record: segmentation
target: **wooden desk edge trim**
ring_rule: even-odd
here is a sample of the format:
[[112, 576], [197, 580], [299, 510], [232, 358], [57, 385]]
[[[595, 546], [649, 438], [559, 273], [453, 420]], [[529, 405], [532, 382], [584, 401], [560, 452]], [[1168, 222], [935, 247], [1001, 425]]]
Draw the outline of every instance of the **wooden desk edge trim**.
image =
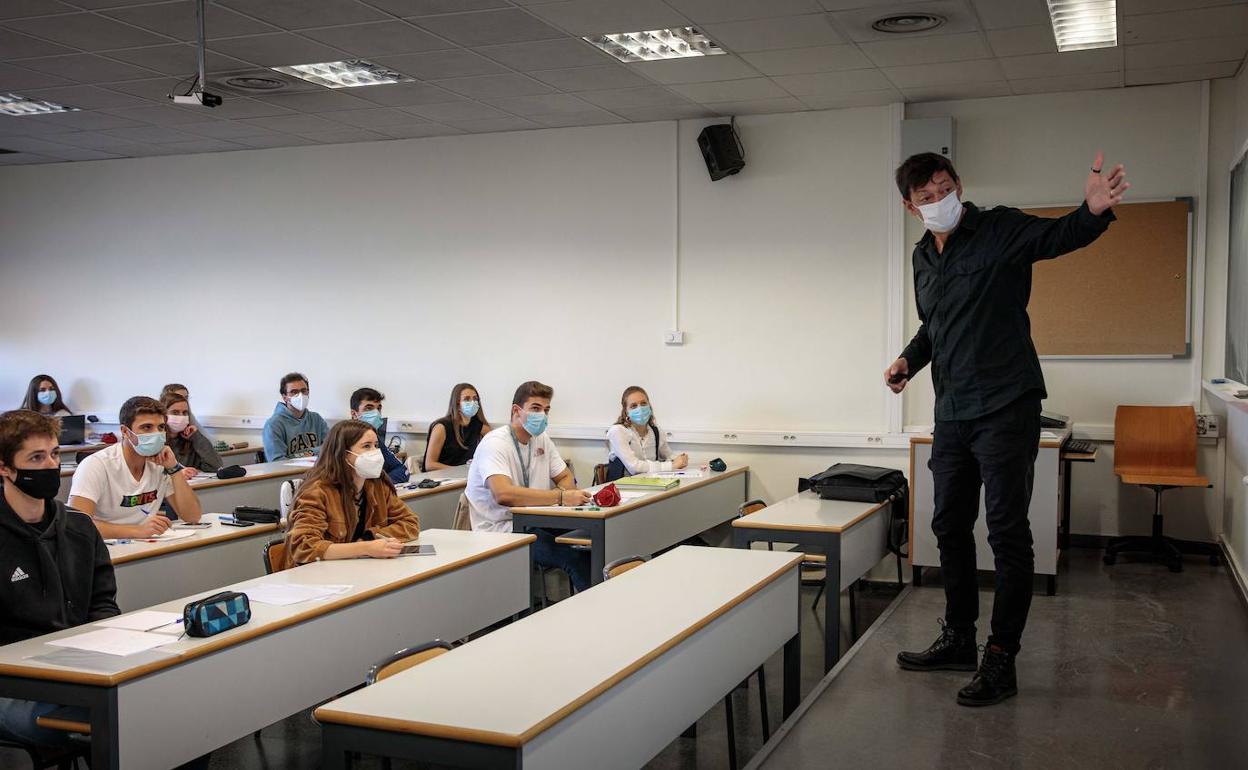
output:
[[660, 657], [769, 585], [789, 571], [800, 567], [803, 554], [795, 553], [787, 563], [657, 647], [523, 732], [517, 735], [457, 727], [449, 725], [407, 721], [388, 717], [374, 717], [339, 711], [323, 707], [314, 713], [318, 721], [393, 732], [426, 735], [439, 738], [517, 748], [522, 746], [567, 717], [634, 673]]
[[250, 474], [240, 477], [229, 479], [217, 479], [204, 482], [198, 484], [190, 485], [191, 491], [198, 491], [249, 482], [274, 478], [295, 476], [303, 474], [312, 469], [301, 467], [293, 467], [288, 470], [276, 470], [260, 474]]
[[850, 521], [837, 526], [797, 525], [786, 525], [767, 522], [750, 522], [750, 518], [764, 513], [766, 509], [734, 520], [731, 526], [746, 529], [757, 529], [785, 531], [842, 533], [850, 529], [873, 514], [890, 504], [890, 500], [876, 504]]
[[151, 549], [120, 556], [112, 560], [112, 564], [116, 566], [134, 561], [165, 555], [185, 550], [228, 542], [242, 538], [278, 531], [278, 524], [257, 524], [252, 527], [238, 528], [234, 531], [227, 532], [211, 540], [198, 540], [191, 538], [174, 541], [164, 546], [158, 546]]
[[537, 539], [535, 535], [525, 535], [519, 540], [499, 545], [475, 555], [353, 595], [317, 606], [299, 614], [286, 617], [264, 626], [245, 630], [237, 634], [221, 637], [181, 653], [115, 674], [94, 674], [71, 670], [51, 669], [0, 663], [0, 676], [14, 676], [49, 681], [108, 687], [116, 686], [153, 672], [168, 668], [243, 642], [287, 628], [351, 605], [361, 603], [383, 594], [393, 592], [509, 551], [530, 545]]
[[689, 492], [718, 481], [748, 472], [750, 466], [745, 465], [694, 480], [687, 484], [683, 483], [671, 489], [663, 491], [651, 496], [597, 511], [577, 511], [570, 507], [533, 507], [520, 507], [509, 509], [513, 516], [518, 513], [523, 514], [589, 519], [606, 519]]
[[[1060, 448], [1064, 442], [1060, 440], [1048, 439], [1041, 439], [1039, 442], [1039, 447], [1044, 448]], [[910, 440], [911, 445], [918, 444], [933, 444], [933, 436], [913, 436]]]
[[445, 492], [464, 489], [467, 485], [467, 479], [454, 479], [450, 480], [446, 480], [435, 488], [406, 490], [397, 494], [399, 499], [405, 501], [410, 500]]

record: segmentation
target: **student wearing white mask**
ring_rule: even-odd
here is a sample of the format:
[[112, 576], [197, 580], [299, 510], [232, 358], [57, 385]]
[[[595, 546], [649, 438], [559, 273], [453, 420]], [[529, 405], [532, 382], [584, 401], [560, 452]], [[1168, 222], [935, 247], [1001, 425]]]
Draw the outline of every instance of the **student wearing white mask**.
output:
[[418, 517], [398, 496], [391, 481], [383, 472], [384, 463], [377, 434], [371, 425], [359, 420], [343, 420], [330, 429], [316, 464], [306, 475], [293, 503], [286, 540], [287, 567], [326, 559], [373, 558], [391, 558], [398, 556], [404, 542], [417, 538], [420, 530]]
[[161, 402], [146, 396], [134, 396], [122, 405], [119, 416], [119, 442], [87, 457], [79, 464], [72, 479], [68, 506], [91, 516], [105, 538], [149, 537], [161, 534], [170, 527], [170, 520], [161, 513], [161, 503], [167, 499], [179, 519], [191, 523], [198, 522], [202, 514], [199, 501], [187, 482], [181, 465], [173, 451], [166, 443], [167, 429], [165, 409]]
[[386, 420], [382, 412], [385, 395], [373, 388], [363, 387], [352, 392], [349, 405], [351, 418], [360, 420], [372, 426], [377, 433], [378, 447], [382, 454], [385, 462], [383, 468], [385, 474], [394, 484], [405, 483], [411, 478], [406, 467], [385, 444], [385, 432]]
[[452, 390], [447, 414], [430, 425], [428, 440], [423, 465], [425, 471], [461, 466], [470, 462], [482, 437], [492, 430], [481, 408], [479, 391], [470, 383], [458, 383]]
[[328, 424], [318, 413], [308, 410], [310, 390], [307, 378], [299, 372], [290, 372], [282, 378], [279, 385], [279, 393], [282, 398], [265, 424], [263, 430], [263, 442], [266, 460], [272, 462], [290, 458], [304, 457], [316, 455], [328, 432]]
[[185, 466], [185, 474], [188, 479], [193, 478], [200, 471], [214, 473], [220, 469], [224, 463], [208, 438], [193, 424], [188, 399], [174, 391], [166, 391], [160, 400], [166, 411], [166, 419], [167, 445], [173, 450], [178, 462]]
[[608, 457], [607, 481], [614, 481], [624, 476], [685, 469], [689, 458], [683, 453], [673, 456], [665, 435], [656, 423], [647, 392], [639, 386], [627, 387], [621, 397], [621, 410], [616, 422], [607, 431]]

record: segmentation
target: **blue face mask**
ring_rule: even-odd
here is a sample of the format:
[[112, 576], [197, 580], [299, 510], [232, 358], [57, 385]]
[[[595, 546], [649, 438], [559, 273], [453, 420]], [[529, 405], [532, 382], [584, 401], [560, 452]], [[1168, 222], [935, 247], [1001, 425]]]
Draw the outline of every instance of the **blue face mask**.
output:
[[548, 423], [548, 417], [545, 413], [539, 412], [527, 412], [525, 417], [524, 428], [531, 436], [536, 437], [542, 434], [546, 430]]
[[647, 424], [651, 417], [652, 413], [652, 408], [647, 405], [636, 407], [632, 409], [628, 410], [628, 416], [632, 423], [639, 426]]
[[144, 457], [152, 457], [159, 454], [165, 446], [166, 434], [163, 430], [152, 433], [140, 434], [134, 434], [136, 439], [132, 444], [135, 452]]
[[53, 390], [47, 391], [39, 391], [37, 394], [37, 399], [40, 404], [47, 406], [54, 404], [58, 396], [57, 391]]
[[474, 400], [475, 401], [461, 401], [461, 412], [465, 418], [471, 419], [477, 414], [480, 408], [479, 402]]
[[370, 410], [360, 414], [358, 419], [370, 425], [375, 429], [380, 429], [384, 423], [384, 419], [378, 410]]

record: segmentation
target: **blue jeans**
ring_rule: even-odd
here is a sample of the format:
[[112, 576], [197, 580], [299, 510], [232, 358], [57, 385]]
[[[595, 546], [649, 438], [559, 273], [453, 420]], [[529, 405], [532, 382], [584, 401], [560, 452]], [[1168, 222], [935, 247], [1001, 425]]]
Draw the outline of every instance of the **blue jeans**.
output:
[[[560, 569], [568, 575], [574, 591], [579, 592], [589, 588], [590, 580], [590, 555], [588, 551], [575, 550], [569, 545], [555, 543], [556, 532], [536, 527], [531, 532], [537, 539], [533, 546], [534, 561], [540, 566]], [[562, 535], [562, 529], [557, 533]]]
[[[52, 746], [64, 746], [73, 743], [68, 732], [45, 729], [36, 725], [36, 718], [62, 708], [57, 704], [0, 697], [0, 739], [29, 745]], [[88, 711], [84, 708], [65, 709], [66, 718], [78, 721], [89, 721]]]

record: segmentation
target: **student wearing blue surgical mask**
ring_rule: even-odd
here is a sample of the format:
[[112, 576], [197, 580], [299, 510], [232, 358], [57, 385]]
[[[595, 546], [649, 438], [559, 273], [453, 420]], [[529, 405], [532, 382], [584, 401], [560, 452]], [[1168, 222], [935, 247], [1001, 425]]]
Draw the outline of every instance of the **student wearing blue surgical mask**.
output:
[[458, 383], [452, 390], [447, 414], [430, 425], [423, 465], [425, 471], [450, 468], [467, 464], [471, 459], [482, 437], [492, 429], [481, 408], [479, 391], [470, 383]]
[[385, 397], [382, 393], [372, 388], [364, 387], [354, 391], [350, 398], [350, 418], [359, 420], [371, 426], [377, 435], [378, 447], [384, 459], [383, 472], [393, 483], [406, 483], [411, 476], [406, 467], [385, 444], [385, 429], [386, 421], [382, 414], [382, 403]]
[[673, 456], [665, 434], [656, 423], [647, 392], [639, 386], [627, 387], [621, 397], [621, 410], [615, 424], [609, 428], [607, 434], [608, 458], [607, 481], [613, 481], [625, 476], [683, 469], [688, 465], [688, 456], [683, 453]]
[[63, 393], [52, 376], [45, 374], [37, 374], [29, 383], [26, 394], [20, 408], [33, 411], [40, 414], [49, 416], [60, 417], [72, 415], [63, 399]]
[[68, 506], [92, 517], [102, 536], [108, 538], [150, 537], [159, 535], [169, 528], [171, 520], [161, 513], [161, 503], [167, 499], [179, 519], [191, 523], [199, 522], [202, 513], [199, 501], [185, 479], [184, 468], [166, 442], [167, 435], [166, 410], [160, 401], [146, 396], [134, 396], [122, 405], [119, 416], [120, 441], [85, 458], [78, 466], [72, 479]]
[[[542, 506], [583, 506], [591, 500], [590, 493], [575, 488], [575, 478], [550, 437], [546, 427], [554, 389], [539, 382], [529, 381], [519, 386], [513, 398], [510, 422], [488, 433], [477, 447], [469, 471], [465, 494], [469, 503], [471, 526], [474, 531], [512, 532], [511, 507]], [[589, 586], [589, 554], [555, 542], [557, 530], [537, 529], [532, 554], [536, 564], [560, 569], [569, 575], [574, 591], [583, 590]]]

